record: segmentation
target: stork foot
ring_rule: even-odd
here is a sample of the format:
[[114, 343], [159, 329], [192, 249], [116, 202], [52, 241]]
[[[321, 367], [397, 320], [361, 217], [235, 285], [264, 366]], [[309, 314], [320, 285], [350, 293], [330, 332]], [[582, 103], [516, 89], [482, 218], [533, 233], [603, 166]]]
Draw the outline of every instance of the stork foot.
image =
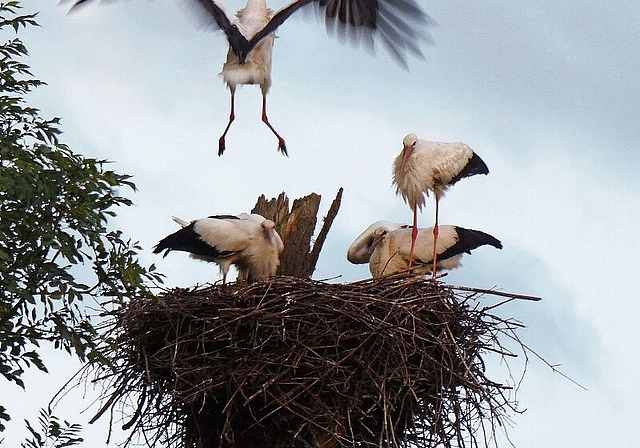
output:
[[218, 156], [222, 156], [226, 148], [225, 140], [224, 136], [219, 138], [219, 143]]
[[285, 140], [281, 138], [279, 138], [278, 149], [283, 155], [288, 157], [288, 153], [286, 147]]

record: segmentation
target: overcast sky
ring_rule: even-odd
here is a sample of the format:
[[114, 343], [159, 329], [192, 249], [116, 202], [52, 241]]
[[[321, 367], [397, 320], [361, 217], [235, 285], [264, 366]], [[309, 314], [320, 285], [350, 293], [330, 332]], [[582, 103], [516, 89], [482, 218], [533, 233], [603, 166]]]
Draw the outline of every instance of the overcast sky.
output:
[[[136, 206], [121, 211], [114, 224], [145, 248], [140, 257], [145, 264], [155, 263], [167, 275], [166, 285], [187, 286], [219, 279], [216, 268], [174, 252], [164, 260], [150, 252], [159, 239], [176, 229], [172, 215], [188, 219], [250, 210], [260, 193], [273, 198], [284, 190], [292, 199], [315, 191], [322, 195], [321, 213], [325, 213], [339, 187], [344, 187], [343, 205], [331, 231], [314, 277], [349, 281], [369, 276], [367, 265], [351, 266], [344, 257], [349, 243], [371, 222], [381, 219], [410, 223], [411, 212], [391, 187], [391, 165], [408, 131], [428, 140], [465, 141], [487, 162], [491, 174], [463, 180], [450, 190], [441, 205], [441, 222], [483, 230], [501, 239], [505, 249], [481, 248], [463, 259], [463, 267], [448, 274], [447, 282], [543, 296], [542, 303], [521, 302], [498, 309], [498, 314], [517, 318], [528, 326], [520, 335], [532, 348], [588, 390], [581, 389], [532, 357], [517, 399], [525, 413], [514, 416], [509, 438], [519, 448], [629, 446], [637, 442], [638, 362], [638, 253], [640, 137], [640, 10], [636, 1], [536, 1], [518, 2], [433, 0], [423, 7], [439, 25], [431, 31], [435, 45], [423, 47], [426, 59], [410, 58], [408, 72], [396, 66], [382, 50], [375, 56], [328, 38], [321, 24], [294, 15], [279, 31], [274, 50], [273, 83], [268, 99], [270, 121], [287, 141], [289, 159], [276, 152], [277, 141], [260, 120], [260, 90], [252, 85], [237, 90], [235, 122], [229, 131], [225, 156], [217, 157], [217, 141], [228, 119], [229, 93], [218, 75], [227, 50], [222, 34], [200, 31], [179, 0], [134, 0], [92, 5], [68, 16], [67, 8], [46, 0], [32, 0], [24, 5], [27, 12], [38, 11], [40, 27], [20, 34], [32, 55], [27, 61], [36, 77], [48, 83], [29, 99], [47, 117], [62, 116], [63, 141], [82, 154], [112, 160], [116, 170], [133, 175], [139, 191], [131, 196]], [[30, 374], [29, 395], [12, 389], [14, 425], [36, 413], [75, 368], [66, 357], [54, 355], [50, 375]], [[85, 436], [96, 443], [105, 440], [104, 423], [86, 429]], [[431, 201], [418, 220], [425, 228], [433, 222]], [[225, 1], [228, 11], [243, 7], [244, 0]], [[86, 423], [93, 414], [65, 417]], [[6, 446], [11, 446], [16, 433], [8, 432]], [[269, 3], [274, 9], [286, 3], [280, 0]]]

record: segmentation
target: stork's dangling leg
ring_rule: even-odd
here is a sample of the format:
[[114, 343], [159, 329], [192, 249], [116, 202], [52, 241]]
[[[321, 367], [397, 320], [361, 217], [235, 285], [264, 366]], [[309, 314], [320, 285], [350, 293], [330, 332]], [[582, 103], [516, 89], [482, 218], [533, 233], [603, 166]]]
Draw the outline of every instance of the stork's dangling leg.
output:
[[432, 281], [436, 281], [437, 263], [437, 240], [439, 232], [438, 222], [439, 200], [439, 195], [436, 194], [435, 197], [436, 202], [435, 215], [435, 223], [433, 227], [433, 252], [432, 261], [433, 259], [432, 266]]
[[413, 209], [413, 224], [411, 238], [411, 245], [410, 250], [408, 268], [409, 274], [413, 266], [415, 244], [417, 237], [418, 233], [417, 220], [417, 204]]
[[234, 107], [235, 88], [230, 87], [230, 111], [229, 120], [227, 125], [222, 135], [219, 140], [219, 147], [218, 156], [222, 156], [226, 148], [225, 141], [226, 135], [231, 125], [235, 118]]
[[286, 150], [285, 140], [281, 137], [270, 123], [267, 116], [266, 109], [266, 93], [263, 89], [262, 96], [262, 120], [269, 128], [278, 139], [279, 143], [278, 145], [278, 149], [283, 155], [288, 156], [287, 149]]

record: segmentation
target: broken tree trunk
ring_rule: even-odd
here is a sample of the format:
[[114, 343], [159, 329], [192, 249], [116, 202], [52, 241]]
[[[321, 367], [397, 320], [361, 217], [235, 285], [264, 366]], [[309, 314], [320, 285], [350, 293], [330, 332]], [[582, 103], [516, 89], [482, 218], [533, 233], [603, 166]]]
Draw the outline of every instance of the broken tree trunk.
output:
[[263, 194], [258, 199], [251, 213], [257, 213], [275, 222], [276, 228], [284, 243], [284, 249], [281, 255], [278, 274], [302, 278], [310, 277], [315, 270], [318, 257], [330, 228], [339, 210], [343, 189], [340, 188], [323, 221], [323, 225], [313, 244], [312, 239], [316, 226], [321, 196], [314, 192], [302, 198], [294, 200], [291, 210], [289, 210], [289, 200], [284, 192], [277, 197], [268, 201]]

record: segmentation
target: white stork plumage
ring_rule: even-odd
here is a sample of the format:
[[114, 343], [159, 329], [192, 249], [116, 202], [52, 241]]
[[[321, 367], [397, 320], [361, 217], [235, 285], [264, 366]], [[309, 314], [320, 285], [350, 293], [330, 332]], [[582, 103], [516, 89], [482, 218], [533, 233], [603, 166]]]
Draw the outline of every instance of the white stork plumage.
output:
[[[485, 163], [467, 144], [460, 142], [435, 142], [419, 139], [416, 134], [410, 133], [403, 138], [403, 150], [395, 159], [393, 165], [393, 183], [396, 187], [396, 193], [402, 196], [404, 200], [411, 208], [413, 212], [413, 228], [411, 249], [409, 257], [409, 269], [413, 263], [413, 250], [418, 231], [417, 220], [417, 213], [426, 203], [426, 197], [429, 191], [433, 192], [435, 199], [435, 223], [433, 227], [433, 264], [437, 263], [437, 253], [439, 202], [449, 187], [463, 178], [479, 174], [488, 174], [489, 171]], [[434, 280], [436, 270], [432, 273]]]
[[364, 230], [353, 242], [348, 249], [347, 254], [347, 260], [354, 264], [364, 264], [368, 263], [374, 248], [374, 241], [375, 237], [374, 233], [377, 229], [392, 230], [403, 228], [409, 228], [411, 225], [402, 224], [384, 220], [380, 220], [373, 223]]
[[156, 246], [153, 252], [158, 254], [165, 250], [164, 257], [172, 250], [189, 252], [191, 257], [217, 263], [223, 276], [223, 284], [226, 284], [226, 279], [229, 268], [233, 264], [238, 270], [238, 281], [245, 281], [250, 283], [262, 277], [272, 276], [276, 274], [279, 263], [279, 257], [284, 247], [281, 238], [275, 230], [275, 224], [259, 215], [253, 214], [243, 214], [239, 215], [220, 215], [203, 218], [188, 222], [179, 218], [173, 218], [182, 228], [174, 233], [162, 239]]
[[[434, 242], [434, 234], [432, 228], [419, 229], [415, 241], [414, 258], [415, 264], [412, 269], [411, 275], [423, 276], [427, 273], [445, 269], [449, 270], [460, 266], [460, 260], [463, 254], [484, 245], [490, 245], [502, 250], [501, 242], [489, 234], [479, 231], [451, 225], [440, 226], [440, 232], [437, 242], [437, 256], [439, 260], [434, 270], [434, 259], [432, 249]], [[413, 236], [413, 230], [409, 228], [400, 228], [391, 231], [381, 226], [373, 231], [374, 238], [372, 253], [369, 262], [370, 271], [373, 277], [379, 277], [408, 270]]]
[[[278, 139], [278, 150], [287, 155], [286, 143], [270, 123], [266, 111], [266, 96], [271, 84], [271, 71], [272, 51], [276, 29], [281, 25], [295, 12], [304, 7], [314, 5], [323, 16], [328, 31], [336, 31], [340, 37], [345, 37], [356, 45], [362, 44], [373, 50], [375, 40], [382, 44], [393, 59], [403, 67], [407, 67], [406, 59], [409, 52], [421, 58], [420, 40], [429, 40], [428, 28], [434, 23], [415, 0], [295, 0], [275, 12], [267, 7], [266, 0], [248, 0], [245, 7], [236, 12], [235, 18], [226, 12], [220, 1], [208, 0], [187, 0], [190, 4], [198, 6], [198, 18], [206, 24], [225, 33], [229, 46], [229, 50], [221, 74], [230, 91], [230, 113], [228, 123], [219, 140], [218, 154], [222, 155], [226, 148], [225, 137], [235, 117], [234, 108], [235, 91], [238, 85], [255, 84], [260, 86], [262, 94], [262, 120]], [[92, 0], [76, 0], [73, 8], [86, 3]]]

